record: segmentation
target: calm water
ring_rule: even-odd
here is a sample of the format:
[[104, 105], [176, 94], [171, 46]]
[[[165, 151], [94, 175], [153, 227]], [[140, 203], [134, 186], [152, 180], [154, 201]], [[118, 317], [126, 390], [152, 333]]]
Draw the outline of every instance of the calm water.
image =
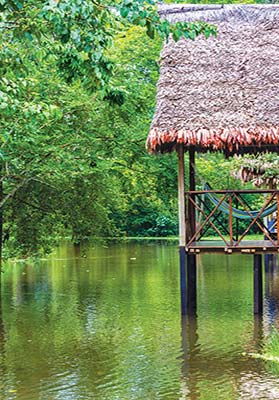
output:
[[252, 310], [252, 256], [201, 256], [198, 261], [198, 317], [181, 321], [180, 311], [178, 257], [176, 245], [160, 244], [129, 244], [101, 246], [80, 249], [69, 245], [61, 246], [49, 259], [36, 263], [17, 262], [6, 265], [3, 277], [0, 316], [0, 400], [72, 400], [95, 399], [99, 400], [168, 399], [215, 400], [254, 399], [279, 399], [279, 379], [272, 367], [242, 354], [259, 350], [263, 340], [269, 332], [272, 324], [278, 324], [279, 283], [276, 272], [266, 284], [265, 315], [263, 322], [254, 320]]

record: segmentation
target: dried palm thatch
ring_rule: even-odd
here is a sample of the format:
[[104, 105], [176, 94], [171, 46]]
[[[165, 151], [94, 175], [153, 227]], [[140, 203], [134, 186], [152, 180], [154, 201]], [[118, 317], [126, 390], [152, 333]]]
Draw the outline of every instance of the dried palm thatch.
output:
[[214, 151], [222, 151], [227, 155], [270, 151], [279, 152], [279, 5], [190, 5], [162, 5], [159, 12], [163, 18], [167, 18], [170, 22], [203, 20], [218, 26], [218, 36], [207, 39], [201, 36], [194, 41], [181, 39], [176, 43], [171, 39], [166, 43], [161, 55], [161, 73], [157, 88], [157, 104], [155, 114], [147, 141], [147, 147], [150, 152], [168, 152], [176, 149], [178, 143], [183, 143], [186, 149], [193, 145], [199, 152]]

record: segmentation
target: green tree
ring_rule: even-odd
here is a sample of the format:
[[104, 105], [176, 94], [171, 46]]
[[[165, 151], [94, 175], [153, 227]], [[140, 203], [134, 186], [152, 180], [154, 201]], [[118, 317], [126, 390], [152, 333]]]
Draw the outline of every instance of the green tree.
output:
[[[156, 69], [156, 75], [148, 77], [149, 72], [143, 74], [146, 80], [151, 82], [145, 93], [124, 104], [130, 88], [122, 90], [121, 81], [116, 77], [120, 70], [118, 58], [113, 55], [115, 37], [120, 32], [126, 35], [128, 25], [138, 25], [151, 37], [167, 38], [171, 32], [176, 39], [190, 32], [193, 37], [201, 33], [207, 36], [216, 30], [204, 23], [170, 25], [167, 21], [160, 21], [155, 7], [156, 1], [128, 1], [104, 2], [97, 0], [47, 1], [41, 2], [37, 1], [1, 0], [0, 33], [1, 38], [0, 63], [1, 160], [1, 197], [0, 201], [1, 215], [5, 209], [5, 225], [4, 240], [12, 238], [15, 248], [25, 254], [50, 247], [47, 238], [66, 230], [77, 241], [87, 236], [115, 234], [120, 225], [114, 215], [122, 215], [129, 202], [123, 194], [123, 172], [120, 185], [118, 167], [125, 164], [127, 169], [132, 164], [128, 154], [134, 154], [135, 148], [127, 146], [130, 127], [125, 119], [131, 111], [136, 116], [138, 125], [146, 127], [152, 111], [149, 91], [151, 84], [153, 91], [158, 68], [154, 60], [147, 59]], [[116, 143], [126, 143], [127, 157], [121, 157], [113, 149]], [[130, 64], [128, 84], [135, 81], [131, 73], [134, 66]], [[114, 124], [109, 131], [108, 121]], [[148, 106], [148, 116], [143, 117]], [[120, 227], [125, 230], [125, 223]]]

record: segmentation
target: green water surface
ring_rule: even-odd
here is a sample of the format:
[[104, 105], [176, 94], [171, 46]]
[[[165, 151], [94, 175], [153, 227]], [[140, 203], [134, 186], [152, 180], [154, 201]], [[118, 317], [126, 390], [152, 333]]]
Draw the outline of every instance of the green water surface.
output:
[[4, 266], [2, 277], [2, 298], [0, 312], [0, 399], [7, 400], [105, 400], [186, 399], [196, 400], [279, 399], [279, 377], [261, 360], [257, 360], [242, 354], [259, 351], [272, 326], [278, 322], [279, 284], [276, 271], [266, 281], [265, 311], [263, 320], [253, 317], [253, 293], [252, 256], [236, 256], [206, 255], [198, 257], [198, 317], [180, 319], [179, 268], [177, 245], [165, 242], [148, 244], [132, 242], [131, 243], [77, 247], [67, 244], [61, 245], [54, 254], [47, 259], [36, 263], [26, 262], [12, 262]]

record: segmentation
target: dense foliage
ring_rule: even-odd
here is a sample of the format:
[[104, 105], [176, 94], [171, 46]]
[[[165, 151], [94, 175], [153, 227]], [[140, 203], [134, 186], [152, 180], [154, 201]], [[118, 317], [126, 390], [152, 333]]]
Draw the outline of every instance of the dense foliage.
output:
[[[69, 236], [76, 242], [95, 236], [160, 236], [173, 235], [177, 233], [176, 212], [176, 156], [150, 157], [145, 151], [145, 140], [154, 109], [156, 83], [159, 71], [158, 60], [162, 42], [171, 32], [177, 41], [182, 35], [190, 40], [201, 34], [208, 36], [216, 33], [216, 29], [204, 23], [170, 25], [165, 21], [159, 21], [154, 1], [53, 0], [47, 1], [0, 0], [0, 51], [1, 175], [2, 194], [0, 204], [4, 219], [4, 240], [8, 254], [17, 253], [24, 255], [50, 250], [55, 238]], [[213, 186], [225, 185], [230, 176], [227, 160], [218, 160], [225, 167], [216, 169], [215, 156], [201, 156], [198, 162], [202, 182], [210, 181]]]
[[[1, 210], [4, 215], [4, 241], [9, 243], [9, 252], [27, 254], [49, 249], [56, 235], [69, 235], [77, 242], [93, 235], [103, 236], [169, 233], [167, 207], [163, 206], [165, 191], [158, 199], [154, 167], [148, 172], [149, 160], [145, 166], [144, 140], [153, 109], [154, 88], [158, 74], [157, 59], [161, 41], [171, 33], [176, 40], [183, 35], [193, 39], [202, 32], [206, 37], [216, 32], [215, 28], [203, 23], [170, 25], [167, 21], [160, 21], [156, 11], [156, 2], [152, 0], [145, 1], [55, 0], [46, 1], [2, 0], [0, 4], [0, 27], [1, 45], [0, 49], [1, 175]], [[152, 45], [147, 44], [147, 36], [157, 39]], [[175, 228], [170, 221], [171, 230], [175, 233]]]

